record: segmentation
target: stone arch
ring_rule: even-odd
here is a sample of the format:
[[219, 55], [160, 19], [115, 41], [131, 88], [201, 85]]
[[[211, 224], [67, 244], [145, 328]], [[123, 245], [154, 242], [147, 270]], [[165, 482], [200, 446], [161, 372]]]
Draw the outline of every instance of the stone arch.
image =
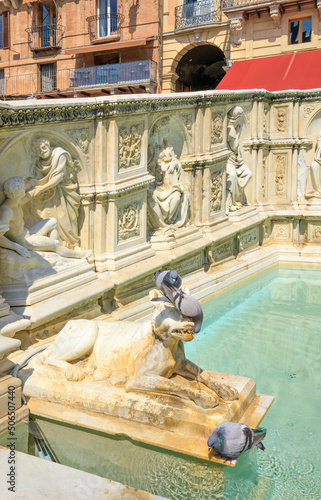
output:
[[172, 144], [174, 150], [179, 159], [182, 155], [190, 153], [190, 141], [188, 136], [188, 132], [185, 126], [180, 119], [176, 115], [172, 114], [167, 115], [157, 116], [151, 124], [150, 127], [150, 131], [151, 131], [148, 142], [150, 147], [151, 141], [153, 141], [159, 125], [164, 128], [164, 133], [160, 133], [160, 137], [157, 138], [156, 141], [166, 140]]
[[306, 126], [303, 136], [307, 138], [312, 141], [312, 145], [308, 149], [306, 153], [302, 152], [301, 153], [308, 165], [310, 165], [314, 158], [315, 153], [316, 149], [318, 136], [321, 131], [321, 109], [318, 109], [310, 118]]
[[25, 131], [16, 135], [6, 143], [0, 153], [0, 160], [2, 166], [0, 176], [1, 185], [7, 176], [7, 172], [13, 172], [12, 175], [16, 175], [24, 177], [28, 177], [30, 167], [32, 163], [31, 144], [33, 137], [38, 136], [43, 136], [48, 139], [54, 147], [60, 146], [67, 150], [71, 155], [73, 159], [78, 161], [78, 170], [77, 177], [79, 185], [87, 185], [90, 183], [88, 175], [87, 165], [85, 156], [78, 147], [67, 134], [53, 130], [46, 130], [42, 128], [36, 128], [31, 131]]
[[172, 65], [172, 72], [177, 75], [176, 86], [176, 91], [210, 90], [215, 89], [219, 82], [224, 76], [226, 72], [223, 68], [226, 64], [225, 54], [217, 45], [204, 42], [190, 45], [184, 48], [174, 59]]

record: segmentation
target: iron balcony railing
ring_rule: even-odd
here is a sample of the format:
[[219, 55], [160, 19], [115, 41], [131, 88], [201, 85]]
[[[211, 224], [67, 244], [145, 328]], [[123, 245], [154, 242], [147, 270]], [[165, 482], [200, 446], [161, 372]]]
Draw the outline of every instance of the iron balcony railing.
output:
[[141, 60], [143, 61], [138, 61], [114, 64], [75, 69], [70, 71], [70, 82], [72, 87], [97, 87], [107, 85], [115, 86], [116, 85], [145, 82], [156, 81], [156, 62], [149, 60]]
[[200, 0], [195, 2], [179, 6], [175, 8], [175, 29], [179, 29], [189, 27], [221, 21], [221, 2], [217, 0]]
[[28, 44], [31, 50], [33, 51], [51, 48], [61, 48], [61, 42], [64, 32], [64, 27], [60, 25], [40, 25], [38, 26], [34, 26], [25, 30], [28, 34]]
[[7, 75], [4, 79], [4, 72], [0, 77], [0, 97], [30, 96], [34, 94], [42, 93], [43, 94], [55, 92], [74, 91], [75, 88], [98, 87], [112, 88], [119, 86], [133, 84], [137, 85], [156, 82], [157, 73], [156, 70], [157, 66], [155, 62], [150, 60], [139, 61], [109, 65], [75, 69], [53, 70], [55, 69], [43, 70], [39, 73], [20, 75]]
[[92, 41], [103, 38], [120, 38], [120, 29], [124, 16], [120, 14], [114, 13], [110, 13], [108, 14], [102, 14], [89, 17], [85, 20], [88, 22], [88, 27], [90, 39]]

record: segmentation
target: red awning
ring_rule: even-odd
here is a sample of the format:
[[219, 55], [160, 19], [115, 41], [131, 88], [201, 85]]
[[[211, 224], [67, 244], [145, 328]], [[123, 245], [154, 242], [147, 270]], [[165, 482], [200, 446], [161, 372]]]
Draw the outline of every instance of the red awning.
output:
[[138, 39], [120, 42], [112, 42], [104, 44], [100, 44], [75, 48], [71, 49], [66, 49], [64, 54], [80, 54], [84, 53], [103, 52], [112, 51], [124, 48], [136, 47], [139, 46], [146, 45], [148, 39], [144, 38], [145, 39]]
[[269, 57], [234, 62], [232, 66], [216, 88], [216, 90], [220, 90], [265, 89], [269, 91], [290, 90], [288, 89], [297, 90], [321, 88], [321, 50], [308, 51]]

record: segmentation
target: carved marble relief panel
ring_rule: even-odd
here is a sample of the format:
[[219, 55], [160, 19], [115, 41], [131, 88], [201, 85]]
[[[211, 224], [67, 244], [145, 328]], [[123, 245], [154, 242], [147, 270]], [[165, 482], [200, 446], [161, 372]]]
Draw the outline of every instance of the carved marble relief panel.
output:
[[267, 197], [267, 170], [266, 165], [267, 161], [267, 157], [263, 152], [262, 165], [262, 174], [261, 187], [261, 191], [262, 199], [266, 199]]
[[279, 134], [285, 134], [288, 132], [289, 118], [289, 111], [287, 106], [275, 106], [273, 111], [272, 124], [272, 129], [274, 133]]
[[222, 210], [223, 188], [223, 168], [221, 170], [214, 172], [211, 178], [211, 182], [210, 203], [210, 213], [212, 214], [218, 212]]
[[268, 134], [269, 130], [269, 115], [270, 107], [268, 104], [264, 104], [263, 115], [263, 130], [264, 134]]
[[203, 253], [199, 252], [192, 256], [182, 261], [175, 263], [175, 268], [179, 274], [184, 274], [200, 268], [203, 264], [202, 254]]
[[258, 245], [259, 241], [259, 229], [260, 228], [256, 227], [248, 231], [247, 231], [243, 233], [238, 236], [239, 240], [239, 251], [242, 251], [254, 246]]
[[281, 222], [274, 221], [273, 224], [273, 239], [277, 241], [290, 241], [292, 238], [292, 225], [291, 223], [287, 221]]
[[214, 110], [212, 110], [212, 119], [211, 124], [212, 122], [211, 135], [211, 146], [214, 146], [215, 144], [219, 144], [223, 142], [223, 121], [224, 119], [223, 112], [218, 112]]
[[270, 240], [272, 232], [272, 225], [270, 220], [266, 221], [265, 221], [263, 225], [263, 243], [267, 243]]
[[118, 210], [118, 243], [121, 243], [130, 239], [141, 235], [141, 220], [140, 216], [141, 210], [141, 202], [134, 202], [124, 207], [120, 207]]
[[232, 256], [233, 254], [233, 239], [226, 241], [223, 243], [219, 244], [216, 246], [212, 247], [211, 256], [214, 263]]
[[287, 198], [287, 155], [283, 154], [276, 154], [278, 153], [272, 155], [272, 175], [270, 179], [270, 184], [273, 196], [280, 199], [284, 199]]
[[137, 124], [131, 124], [127, 125], [123, 124], [119, 127], [118, 142], [119, 170], [122, 170], [130, 168], [139, 166], [141, 165], [142, 151], [142, 146], [143, 126], [142, 122]]
[[312, 243], [321, 243], [321, 222], [320, 220], [318, 221], [309, 221], [308, 226], [308, 241]]

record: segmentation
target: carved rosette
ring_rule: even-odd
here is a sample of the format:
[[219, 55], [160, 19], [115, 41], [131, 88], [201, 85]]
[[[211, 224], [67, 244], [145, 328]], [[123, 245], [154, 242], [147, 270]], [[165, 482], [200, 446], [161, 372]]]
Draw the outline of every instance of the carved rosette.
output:
[[221, 114], [216, 113], [215, 115], [213, 112], [212, 117], [212, 123], [211, 138], [211, 142], [212, 146], [213, 144], [222, 143], [223, 139], [223, 115]]
[[308, 238], [309, 242], [320, 243], [321, 241], [321, 225], [319, 220], [318, 222], [312, 223], [314, 222], [310, 222], [308, 225]]
[[120, 208], [118, 212], [118, 243], [140, 235], [141, 231], [140, 222], [140, 202], [130, 204], [126, 207]]
[[141, 161], [142, 135], [142, 124], [133, 124], [129, 126], [122, 126], [119, 130], [119, 169], [125, 169], [136, 166], [140, 165]]
[[286, 196], [286, 159], [284, 155], [277, 155], [275, 162], [276, 162], [275, 177], [275, 196], [281, 198], [287, 197]]
[[211, 179], [211, 183], [210, 206], [210, 211], [211, 213], [220, 211], [222, 208], [222, 204], [223, 182], [223, 170], [218, 171], [214, 173], [214, 174]]
[[275, 223], [274, 226], [274, 238], [277, 240], [288, 241], [290, 238], [290, 224], [289, 224], [285, 222], [283, 223]]
[[68, 133], [68, 134], [74, 141], [80, 149], [84, 155], [86, 159], [87, 163], [89, 163], [89, 148], [90, 142], [89, 129], [87, 128], [82, 128], [80, 129], [73, 129], [65, 131]]

